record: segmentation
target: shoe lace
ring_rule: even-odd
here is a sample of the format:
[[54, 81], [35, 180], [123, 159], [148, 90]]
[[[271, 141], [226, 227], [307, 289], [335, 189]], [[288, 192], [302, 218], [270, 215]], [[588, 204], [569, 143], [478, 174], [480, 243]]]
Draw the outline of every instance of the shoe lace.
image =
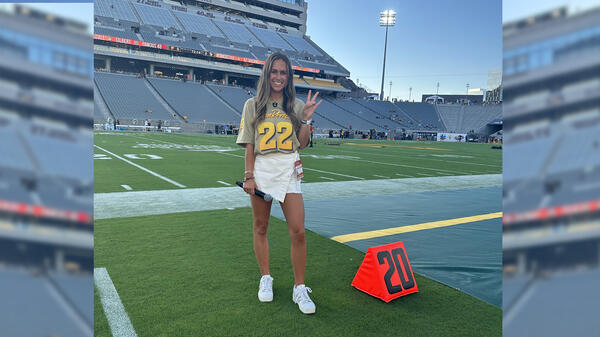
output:
[[298, 297], [299, 297], [301, 302], [305, 303], [308, 302], [312, 302], [312, 301], [309, 296], [308, 293], [312, 293], [312, 289], [306, 286], [301, 288], [298, 291]]
[[260, 281], [260, 289], [264, 291], [268, 290], [271, 287], [273, 279], [269, 277], [262, 277]]

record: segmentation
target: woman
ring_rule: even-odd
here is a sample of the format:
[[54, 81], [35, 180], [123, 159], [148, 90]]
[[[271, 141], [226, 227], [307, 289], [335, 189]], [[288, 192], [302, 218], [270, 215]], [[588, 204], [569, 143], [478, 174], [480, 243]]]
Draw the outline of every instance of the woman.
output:
[[273, 297], [272, 286], [273, 279], [269, 272], [269, 253], [267, 237], [268, 222], [272, 203], [268, 202], [254, 194], [254, 189], [260, 189], [279, 201], [285, 216], [291, 241], [291, 257], [294, 274], [293, 300], [304, 314], [315, 313], [315, 306], [308, 294], [312, 290], [304, 285], [304, 277], [306, 261], [306, 248], [304, 224], [305, 215], [300, 186], [300, 180], [303, 175], [298, 150], [306, 147], [309, 141], [309, 125], [314, 111], [322, 101], [316, 102], [317, 92], [312, 99], [310, 90], [306, 102], [296, 99], [291, 64], [287, 56], [281, 53], [274, 53], [269, 56], [265, 63], [258, 85], [257, 96], [246, 101], [240, 126], [237, 144], [245, 147], [245, 157], [244, 190], [251, 195], [253, 218], [253, 235], [254, 249], [262, 277], [259, 284], [258, 298], [262, 302], [271, 302]]

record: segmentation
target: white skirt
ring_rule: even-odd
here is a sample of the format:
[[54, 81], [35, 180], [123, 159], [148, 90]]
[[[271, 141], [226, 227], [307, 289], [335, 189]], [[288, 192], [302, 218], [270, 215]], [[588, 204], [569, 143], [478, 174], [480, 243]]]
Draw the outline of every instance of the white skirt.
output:
[[254, 175], [258, 189], [271, 196], [276, 200], [283, 203], [287, 193], [301, 193], [301, 181], [297, 179], [297, 176], [294, 164], [299, 158], [298, 151], [288, 154], [279, 152], [262, 155], [256, 155], [254, 169]]

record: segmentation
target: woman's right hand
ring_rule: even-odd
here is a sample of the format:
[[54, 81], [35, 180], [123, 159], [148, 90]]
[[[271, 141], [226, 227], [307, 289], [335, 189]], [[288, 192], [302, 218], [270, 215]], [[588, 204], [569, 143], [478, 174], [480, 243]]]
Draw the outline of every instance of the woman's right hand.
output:
[[248, 180], [243, 183], [243, 188], [245, 192], [251, 195], [255, 195], [254, 191], [257, 187], [256, 183], [254, 179], [250, 179], [252, 180]]

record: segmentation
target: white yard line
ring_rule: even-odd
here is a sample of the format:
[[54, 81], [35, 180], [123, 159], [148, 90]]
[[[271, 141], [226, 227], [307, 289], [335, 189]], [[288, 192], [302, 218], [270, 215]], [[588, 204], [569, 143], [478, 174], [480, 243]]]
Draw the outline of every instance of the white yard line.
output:
[[416, 172], [417, 175], [426, 176], [431, 176], [429, 174], [417, 173]]
[[328, 180], [333, 180], [331, 181], [335, 180], [335, 179], [327, 177], [321, 176], [320, 177], [320, 178]]
[[185, 188], [187, 187], [175, 181], [161, 175], [137, 164], [117, 155], [97, 145], [93, 146], [119, 159], [124, 161], [129, 164], [140, 169], [153, 175], [178, 187]]
[[412, 178], [413, 176], [412, 175], [408, 175], [396, 173], [395, 175], [400, 176], [408, 177]]
[[216, 181], [219, 183], [227, 186], [232, 186], [232, 184], [222, 181], [218, 180], [220, 181]]
[[390, 177], [379, 175], [375, 175], [375, 174], [372, 176], [382, 178], [389, 179]]
[[364, 180], [365, 178], [358, 177], [349, 175], [341, 174], [333, 172], [321, 170], [309, 168], [307, 168], [305, 166], [304, 170], [309, 170], [328, 174], [341, 176], [355, 179]]
[[[94, 218], [99, 219], [151, 215], [244, 207], [250, 207], [249, 196], [236, 186], [231, 187], [196, 188], [150, 191], [136, 191], [105, 193], [98, 193], [94, 195]], [[464, 189], [497, 186], [502, 186], [502, 175], [498, 174], [489, 175], [406, 178], [369, 180], [316, 182], [302, 184], [303, 200], [329, 200], [342, 197], [370, 195], [401, 194], [407, 193]]]
[[109, 275], [105, 268], [94, 268], [94, 282], [98, 290], [104, 312], [114, 337], [138, 337], [127, 314], [119, 296]]
[[121, 185], [121, 187], [122, 187], [126, 190], [130, 191], [133, 189], [128, 185]]

